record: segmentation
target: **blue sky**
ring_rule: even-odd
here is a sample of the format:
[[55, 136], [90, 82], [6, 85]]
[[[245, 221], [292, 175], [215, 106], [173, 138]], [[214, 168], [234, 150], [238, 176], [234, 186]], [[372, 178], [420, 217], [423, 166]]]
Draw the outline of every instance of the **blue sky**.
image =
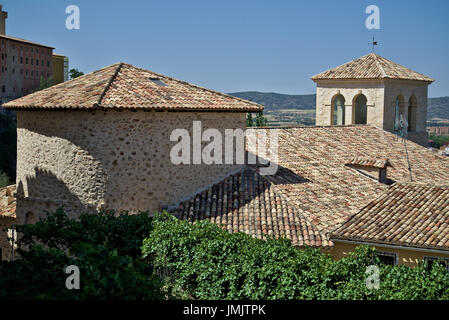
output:
[[[7, 34], [55, 47], [55, 52], [69, 56], [71, 66], [87, 72], [121, 61], [223, 92], [247, 91], [251, 90], [292, 94], [306, 94], [315, 92], [315, 86], [310, 76], [368, 53], [372, 50], [368, 43], [374, 35], [380, 44], [375, 51], [382, 56], [437, 79], [429, 88], [429, 97], [449, 96], [449, 0], [414, 1], [410, 0], [368, 1], [359, 0], [323, 1], [298, 1], [209, 0], [205, 1], [187, 0], [130, 0], [126, 1], [106, 0], [2, 0], [3, 8], [8, 11]], [[72, 4], [79, 5], [81, 16], [81, 30], [67, 30], [65, 26], [66, 15], [65, 7]], [[366, 30], [365, 25], [365, 9], [370, 3], [380, 8], [380, 30]]]

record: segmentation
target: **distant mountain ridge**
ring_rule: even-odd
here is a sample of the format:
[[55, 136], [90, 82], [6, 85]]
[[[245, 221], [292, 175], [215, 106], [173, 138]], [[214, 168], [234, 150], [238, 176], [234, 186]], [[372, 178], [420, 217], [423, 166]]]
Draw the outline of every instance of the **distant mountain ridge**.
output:
[[301, 109], [299, 110], [314, 109], [315, 107], [316, 94], [304, 95], [291, 95], [276, 93], [269, 93], [253, 91], [247, 92], [241, 92], [229, 93], [229, 95], [252, 101], [260, 104], [264, 105], [267, 111], [283, 109]]
[[[253, 91], [249, 91], [247, 92], [242, 92], [228, 93], [231, 95], [258, 103], [264, 105], [266, 111], [273, 111], [285, 109], [291, 109], [304, 110], [315, 109], [316, 98], [316, 94], [302, 95], [292, 95], [276, 93], [269, 93]], [[435, 118], [444, 119], [449, 119], [449, 97], [440, 97], [436, 98], [428, 98], [428, 121]]]

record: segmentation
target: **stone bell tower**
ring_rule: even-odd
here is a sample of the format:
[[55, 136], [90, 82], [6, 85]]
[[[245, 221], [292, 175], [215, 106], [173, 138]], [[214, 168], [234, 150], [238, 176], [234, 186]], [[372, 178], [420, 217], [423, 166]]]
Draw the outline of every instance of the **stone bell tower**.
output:
[[340, 125], [363, 124], [373, 125], [391, 132], [397, 131], [401, 118], [403, 129], [407, 134], [407, 138], [422, 145], [427, 143], [426, 123], [427, 113], [427, 99], [428, 85], [432, 83], [433, 79], [384, 58], [374, 53], [364, 56], [332, 69], [313, 76], [312, 80], [317, 84], [316, 111], [316, 125]]

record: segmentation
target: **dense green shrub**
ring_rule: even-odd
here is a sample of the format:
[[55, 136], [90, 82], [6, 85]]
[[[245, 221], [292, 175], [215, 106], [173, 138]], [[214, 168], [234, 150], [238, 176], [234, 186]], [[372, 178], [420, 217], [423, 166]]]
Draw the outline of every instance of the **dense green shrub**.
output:
[[5, 187], [9, 185], [10, 185], [10, 181], [8, 176], [4, 173], [0, 171], [0, 188]]
[[[146, 212], [136, 215], [121, 214], [116, 217], [113, 212], [102, 212], [96, 215], [82, 214], [77, 220], [68, 218], [61, 208], [33, 225], [16, 226], [22, 236], [19, 243], [21, 247], [18, 251], [20, 258], [11, 262], [0, 262], [0, 299], [162, 299], [166, 297], [162, 290], [163, 281], [154, 275], [152, 265], [141, 259], [141, 247], [143, 238], [151, 232], [151, 220]], [[65, 286], [66, 277], [70, 276], [64, 272], [68, 265], [75, 265], [80, 268], [80, 290], [68, 290]]]
[[[449, 299], [449, 273], [439, 264], [428, 272], [423, 264], [416, 268], [411, 268], [404, 266], [383, 266], [374, 254], [374, 249], [367, 246], [358, 247], [355, 252], [338, 261], [334, 261], [328, 256], [315, 249], [308, 248], [303, 250], [295, 249], [288, 240], [282, 239], [259, 240], [242, 233], [232, 234], [205, 220], [194, 224], [179, 220], [167, 214], [160, 214], [153, 220], [154, 228], [149, 237], [143, 241], [143, 256], [150, 258], [155, 267], [170, 270], [169, 285], [175, 295], [182, 298], [207, 299]], [[366, 279], [369, 275], [365, 273], [368, 266], [373, 264], [379, 266], [380, 289], [367, 289]]]

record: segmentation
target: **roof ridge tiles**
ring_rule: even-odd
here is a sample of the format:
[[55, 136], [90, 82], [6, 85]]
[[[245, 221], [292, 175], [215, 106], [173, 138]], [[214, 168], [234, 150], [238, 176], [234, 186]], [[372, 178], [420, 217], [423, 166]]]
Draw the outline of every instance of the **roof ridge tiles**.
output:
[[[386, 72], [385, 71], [383, 67], [380, 63], [378, 58], [381, 56], [376, 55], [378, 54], [372, 53], [373, 57], [374, 57], [374, 61], [375, 61], [382, 74], [382, 77], [386, 78], [388, 77]], [[387, 58], [386, 60], [388, 60]]]
[[109, 80], [105, 88], [101, 94], [96, 105], [93, 106], [101, 106], [101, 103], [105, 96], [107, 92], [116, 78], [121, 69], [124, 64], [123, 62], [119, 62], [117, 67], [114, 73]]

